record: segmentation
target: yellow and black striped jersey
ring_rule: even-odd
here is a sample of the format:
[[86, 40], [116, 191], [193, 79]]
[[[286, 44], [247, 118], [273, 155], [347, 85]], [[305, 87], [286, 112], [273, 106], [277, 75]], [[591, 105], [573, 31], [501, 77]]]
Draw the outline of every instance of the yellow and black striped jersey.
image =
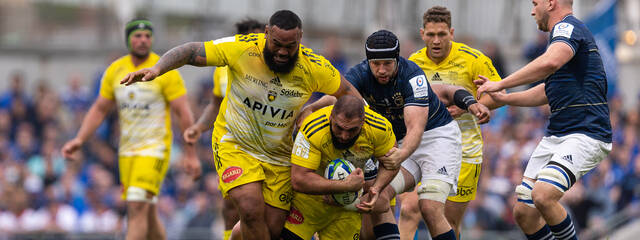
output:
[[385, 118], [367, 107], [365, 107], [365, 119], [360, 134], [353, 146], [346, 149], [338, 149], [333, 146], [330, 122], [330, 116], [333, 106], [328, 106], [313, 113], [307, 117], [301, 126], [297, 134], [291, 156], [291, 163], [314, 170], [322, 176], [328, 163], [335, 159], [341, 158], [349, 161], [355, 166], [364, 170], [367, 160], [372, 157], [381, 156], [387, 153], [395, 144], [395, 136], [393, 132], [391, 123]]

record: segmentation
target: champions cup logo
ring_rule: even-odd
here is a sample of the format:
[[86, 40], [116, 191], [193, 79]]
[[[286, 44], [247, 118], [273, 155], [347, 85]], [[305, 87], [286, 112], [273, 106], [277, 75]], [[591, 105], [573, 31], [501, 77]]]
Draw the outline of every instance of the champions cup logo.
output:
[[130, 100], [133, 100], [135, 96], [134, 92], [132, 91], [128, 93], [128, 96]]
[[243, 171], [242, 169], [238, 167], [233, 166], [226, 169], [221, 176], [221, 180], [226, 183], [229, 183], [235, 180], [242, 175]]
[[268, 100], [270, 101], [274, 101], [278, 93], [277, 92], [273, 90], [269, 90], [268, 93]]
[[424, 83], [424, 78], [421, 76], [419, 76], [416, 81], [417, 82], [417, 86], [422, 86]]
[[289, 223], [296, 224], [301, 224], [304, 222], [304, 218], [301, 212], [295, 208], [291, 208], [289, 216], [288, 215], [287, 220]]

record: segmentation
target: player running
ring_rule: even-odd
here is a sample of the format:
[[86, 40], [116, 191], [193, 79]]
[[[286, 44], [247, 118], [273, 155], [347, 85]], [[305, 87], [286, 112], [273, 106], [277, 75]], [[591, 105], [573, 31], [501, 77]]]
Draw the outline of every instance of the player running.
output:
[[[477, 103], [471, 94], [459, 87], [446, 85], [430, 85], [423, 71], [414, 63], [399, 56], [399, 41], [392, 32], [381, 30], [369, 35], [365, 46], [367, 59], [349, 70], [345, 76], [363, 96], [373, 110], [384, 116], [391, 122], [400, 147], [391, 154], [378, 158], [387, 168], [395, 169], [402, 165], [401, 173], [391, 183], [395, 192], [391, 191], [389, 198], [398, 193], [412, 191], [415, 184], [421, 181], [422, 185], [418, 188], [419, 203], [422, 214], [434, 239], [455, 239], [455, 235], [444, 215], [444, 204], [447, 196], [456, 194], [456, 186], [462, 157], [461, 134], [458, 126], [446, 109], [446, 105], [455, 104], [462, 109], [469, 110], [483, 123], [489, 120], [489, 110], [481, 104]], [[378, 223], [374, 222], [374, 231], [378, 239], [387, 236], [398, 235], [397, 225], [392, 227], [385, 223]]]
[[[306, 118], [297, 134], [292, 153], [292, 182], [294, 193], [291, 211], [282, 234], [284, 239], [310, 239], [316, 231], [321, 239], [358, 239], [361, 223], [361, 216], [359, 212], [347, 210], [341, 206], [330, 205], [324, 202], [322, 195], [357, 191], [363, 188], [365, 181], [363, 170], [367, 162], [372, 156], [381, 157], [388, 153], [395, 146], [395, 138], [391, 125], [384, 117], [364, 106], [362, 99], [351, 96], [344, 96], [339, 99], [334, 106], [325, 107], [313, 113]], [[331, 180], [324, 178], [323, 174], [328, 164], [335, 159], [345, 159], [358, 168], [343, 181]], [[388, 184], [398, 171], [381, 167], [371, 189], [381, 189]], [[362, 211], [369, 211], [378, 199], [371, 199]]]
[[[195, 124], [190, 126], [184, 133], [183, 136], [185, 142], [195, 144], [200, 138], [200, 134], [213, 128], [215, 120], [218, 114], [220, 105], [223, 100], [226, 93], [228, 81], [229, 71], [228, 67], [222, 66], [215, 69], [213, 76], [213, 92], [210, 103], [205, 108], [202, 114]], [[230, 238], [232, 229], [239, 220], [239, 216], [232, 202], [227, 198], [222, 198], [223, 203], [222, 214], [224, 222], [224, 233], [223, 240], [227, 240]], [[264, 32], [265, 25], [253, 19], [246, 19], [235, 24], [237, 32], [237, 34], [246, 35], [252, 33], [260, 33]]]
[[[355, 90], [328, 61], [300, 44], [302, 33], [301, 19], [294, 13], [287, 10], [280, 10], [272, 15], [265, 30], [265, 34], [238, 35], [207, 42], [186, 43], [167, 52], [155, 66], [131, 73], [121, 81], [127, 85], [141, 81], [150, 81], [170, 70], [188, 64], [198, 66], [228, 66], [230, 71], [227, 95], [222, 102], [213, 132], [214, 163], [220, 178], [220, 186], [223, 196], [231, 198], [239, 213], [242, 239], [266, 239], [279, 237], [290, 207], [292, 192], [290, 178], [290, 162], [292, 142], [291, 132], [304, 104], [313, 92], [320, 92], [339, 97], [349, 93], [361, 97]], [[325, 100], [310, 105], [302, 111], [313, 112], [317, 106], [327, 105]]]
[[[484, 79], [477, 80], [479, 97], [486, 92], [497, 101], [516, 106], [537, 106], [549, 104], [551, 111], [547, 133], [532, 154], [524, 173], [522, 184], [516, 187], [518, 201], [514, 207], [514, 216], [519, 226], [529, 239], [578, 239], [570, 216], [559, 202], [565, 191], [572, 187], [581, 177], [594, 168], [608, 155], [612, 147], [612, 136], [607, 96], [607, 80], [600, 54], [593, 36], [583, 23], [572, 15], [572, 0], [533, 0], [532, 14], [540, 30], [551, 33], [548, 47], [545, 53], [500, 82], [489, 82]], [[505, 95], [497, 92], [503, 89], [536, 82], [544, 78], [544, 83], [525, 91]]]
[[[427, 10], [423, 16], [423, 26], [420, 30], [420, 35], [427, 46], [411, 55], [409, 59], [417, 64], [423, 70], [431, 84], [447, 84], [462, 87], [473, 94], [477, 92], [477, 87], [472, 81], [484, 76], [491, 81], [497, 81], [501, 80], [490, 59], [479, 51], [469, 47], [464, 44], [453, 41], [454, 35], [454, 30], [451, 26], [451, 13], [446, 7], [436, 6]], [[445, 203], [445, 216], [459, 238], [462, 219], [469, 202], [475, 199], [483, 157], [482, 153], [483, 145], [480, 127], [475, 117], [454, 105], [447, 108], [457, 122], [462, 133], [462, 161], [456, 195], [448, 197]], [[408, 238], [414, 236], [420, 219], [417, 204], [417, 195], [408, 192], [402, 200], [400, 219], [398, 224], [402, 235]], [[491, 109], [502, 106], [497, 104], [488, 96], [484, 96], [477, 101]]]
[[[120, 179], [123, 186], [122, 198], [127, 202], [127, 240], [150, 239], [166, 239], [166, 234], [156, 211], [157, 195], [169, 166], [169, 157], [172, 140], [170, 109], [175, 112], [181, 129], [187, 129], [193, 122], [193, 117], [188, 105], [184, 83], [178, 71], [170, 71], [152, 82], [141, 83], [130, 87], [120, 86], [119, 81], [130, 72], [153, 66], [161, 57], [150, 51], [153, 41], [153, 28], [151, 22], [144, 20], [134, 20], [126, 24], [125, 33], [126, 44], [129, 49], [129, 54], [116, 60], [107, 68], [101, 81], [100, 94], [85, 117], [75, 138], [66, 143], [62, 149], [63, 156], [68, 159], [85, 143], [111, 110], [117, 107], [121, 132], [118, 152]], [[186, 172], [197, 178], [200, 174], [200, 165], [193, 145], [186, 143], [184, 162]]]

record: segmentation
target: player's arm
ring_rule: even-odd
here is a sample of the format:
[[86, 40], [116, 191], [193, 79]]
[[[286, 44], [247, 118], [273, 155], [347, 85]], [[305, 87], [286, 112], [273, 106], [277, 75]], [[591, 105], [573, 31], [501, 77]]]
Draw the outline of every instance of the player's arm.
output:
[[[188, 103], [186, 94], [185, 94], [170, 101], [170, 106], [176, 117], [178, 118], [177, 121], [180, 128], [183, 133], [193, 124], [194, 120], [193, 115]], [[193, 143], [187, 143], [182, 147], [184, 147], [185, 157], [182, 163], [185, 171], [195, 179], [199, 178], [201, 172], [200, 163], [197, 157], [196, 151], [195, 147]]]
[[92, 135], [112, 109], [116, 106], [115, 100], [109, 99], [99, 95], [98, 97], [89, 110], [87, 114], [84, 118], [76, 137], [65, 144], [62, 149], [62, 153], [65, 158], [70, 159], [74, 152], [80, 148], [88, 139]]
[[386, 169], [399, 169], [401, 163], [407, 158], [416, 150], [420, 143], [423, 132], [427, 123], [429, 111], [429, 107], [425, 106], [405, 106], [403, 112], [405, 125], [407, 130], [401, 148], [384, 155], [384, 156], [377, 158]]
[[292, 163], [291, 172], [291, 179], [293, 190], [301, 193], [319, 195], [340, 193], [357, 191], [361, 189], [364, 183], [364, 175], [362, 169], [359, 168], [354, 171], [344, 180], [330, 180], [323, 177], [316, 173], [315, 170], [297, 165]]
[[211, 101], [204, 109], [202, 115], [198, 119], [195, 124], [191, 125], [185, 132], [183, 137], [187, 143], [195, 143], [200, 137], [201, 133], [209, 130], [213, 128], [216, 119], [219, 112], [219, 108], [223, 98], [212, 94]]
[[527, 90], [518, 92], [510, 93], [506, 94], [501, 92], [490, 93], [486, 94], [495, 101], [503, 104], [515, 106], [526, 107], [540, 106], [548, 103], [544, 87], [545, 87], [545, 83], [543, 83]]
[[[482, 98], [482, 93], [489, 92], [494, 92], [513, 87], [536, 82], [547, 77], [559, 69], [573, 58], [574, 54], [573, 50], [569, 44], [561, 41], [557, 41], [550, 44], [545, 53], [540, 56], [525, 66], [501, 81], [497, 82], [485, 81], [478, 89], [478, 96]], [[473, 81], [478, 85], [476, 82], [482, 79]]]
[[431, 88], [438, 97], [441, 102], [447, 106], [455, 105], [459, 108], [469, 112], [478, 118], [478, 123], [482, 124], [488, 122], [490, 118], [490, 110], [484, 105], [475, 100], [472, 94], [467, 91], [463, 88], [458, 86], [442, 84], [431, 84]]
[[362, 98], [360, 94], [350, 82], [348, 81], [341, 75], [340, 78], [340, 86], [335, 93], [329, 95], [325, 95], [312, 104], [310, 104], [306, 107], [313, 112], [317, 110], [326, 106], [332, 105], [336, 102], [339, 97], [346, 95], [353, 95]]
[[129, 85], [141, 81], [150, 81], [163, 74], [171, 70], [178, 68], [187, 64], [195, 66], [207, 66], [207, 60], [204, 42], [189, 42], [191, 43], [186, 43], [173, 48], [164, 54], [154, 66], [150, 68], [146, 68], [126, 75], [124, 79], [119, 83]]

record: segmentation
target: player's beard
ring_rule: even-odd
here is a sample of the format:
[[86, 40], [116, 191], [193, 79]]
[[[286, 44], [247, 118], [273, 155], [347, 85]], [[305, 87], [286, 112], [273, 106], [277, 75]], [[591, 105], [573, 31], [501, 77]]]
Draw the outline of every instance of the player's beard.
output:
[[539, 30], [544, 31], [542, 32], [547, 32], [549, 31], [548, 24], [550, 16], [549, 13], [546, 12], [541, 15], [541, 19], [538, 21], [537, 22]]
[[290, 56], [288, 61], [286, 63], [282, 64], [276, 63], [274, 59], [274, 55], [269, 48], [268, 48], [266, 44], [263, 50], [263, 54], [265, 61], [265, 62], [269, 68], [273, 71], [277, 73], [288, 73], [292, 71], [298, 58], [298, 50], [292, 55], [294, 56]]
[[359, 136], [360, 133], [359, 133], [352, 138], [350, 139], [346, 142], [339, 142], [338, 139], [334, 134], [332, 130], [330, 128], [330, 132], [331, 132], [333, 146], [337, 149], [344, 150], [349, 148], [354, 145]]
[[144, 59], [148, 57], [150, 51], [142, 52], [132, 51], [131, 54], [135, 57], [140, 59]]

